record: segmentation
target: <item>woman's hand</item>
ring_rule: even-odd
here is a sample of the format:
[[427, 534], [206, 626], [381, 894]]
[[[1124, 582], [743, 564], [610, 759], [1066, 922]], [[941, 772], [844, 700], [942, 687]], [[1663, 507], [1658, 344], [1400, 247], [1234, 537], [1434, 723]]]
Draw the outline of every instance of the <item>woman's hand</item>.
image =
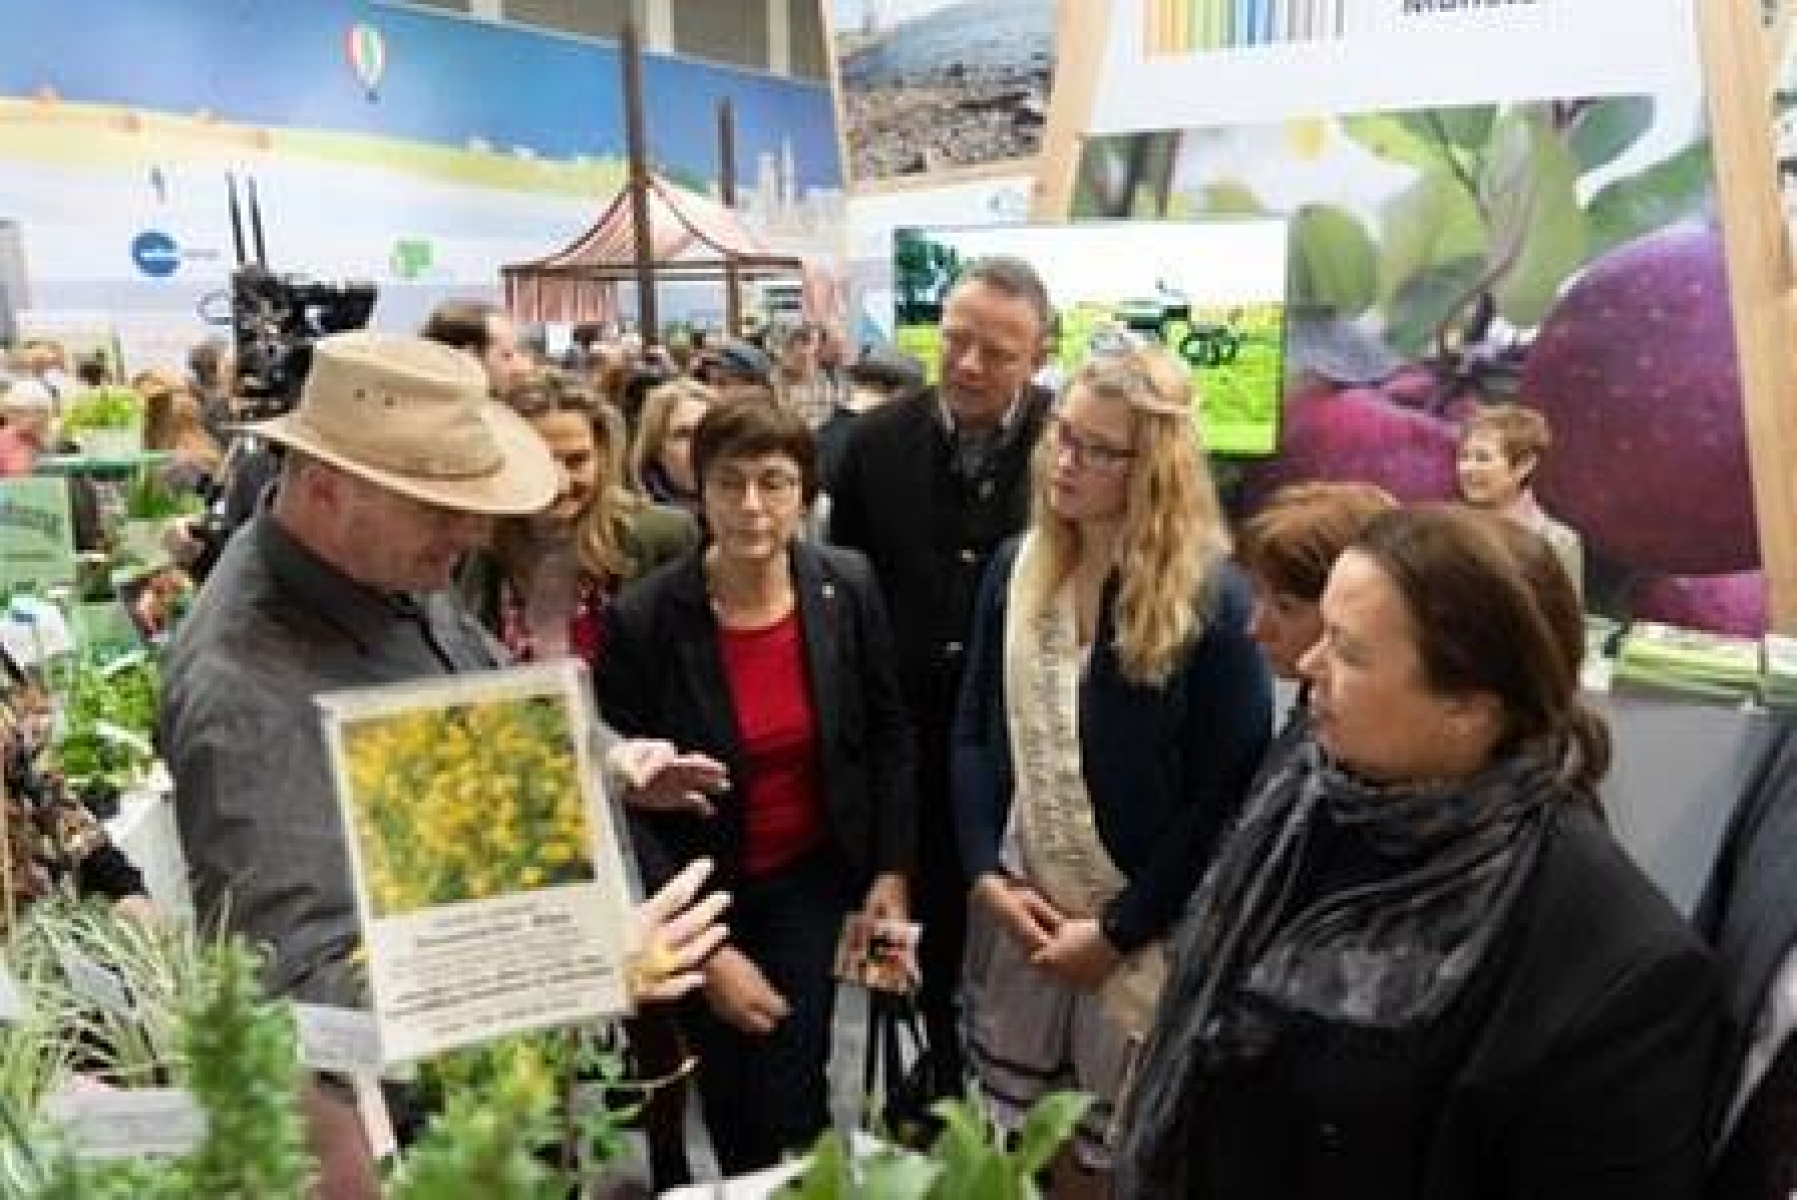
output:
[[1097, 991], [1121, 961], [1121, 956], [1105, 936], [1097, 920], [1085, 918], [1063, 921], [1045, 946], [1032, 955], [1032, 964], [1072, 987], [1086, 992]]
[[627, 978], [633, 1004], [679, 999], [705, 984], [704, 963], [724, 941], [728, 931], [717, 919], [730, 901], [729, 893], [715, 892], [695, 904], [692, 900], [713, 868], [709, 859], [695, 860], [637, 908], [640, 947], [631, 958]]
[[715, 806], [708, 797], [725, 789], [729, 778], [724, 765], [704, 754], [680, 752], [672, 743], [655, 739], [626, 739], [613, 746], [607, 756], [607, 765], [624, 781], [623, 798], [626, 805], [652, 811], [687, 813], [703, 817], [715, 816]]
[[987, 872], [976, 881], [973, 891], [974, 900], [982, 903], [1003, 929], [1033, 957], [1047, 947], [1064, 921], [1058, 910], [1033, 887], [997, 872]]
[[705, 968], [704, 983], [706, 999], [718, 1018], [747, 1034], [768, 1034], [791, 1012], [789, 1002], [772, 987], [756, 964], [739, 950], [726, 946], [711, 957]]

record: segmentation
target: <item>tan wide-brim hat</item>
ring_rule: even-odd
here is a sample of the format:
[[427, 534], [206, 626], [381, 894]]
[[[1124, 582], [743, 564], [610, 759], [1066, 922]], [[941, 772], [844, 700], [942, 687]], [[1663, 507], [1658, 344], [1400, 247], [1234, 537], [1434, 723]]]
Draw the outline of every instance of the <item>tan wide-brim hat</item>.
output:
[[526, 515], [546, 509], [560, 491], [561, 469], [546, 444], [527, 421], [489, 396], [487, 378], [479, 363], [467, 353], [426, 339], [357, 331], [318, 339], [298, 404], [292, 412], [272, 420], [244, 425], [244, 429], [407, 497], [452, 510], [494, 515]]

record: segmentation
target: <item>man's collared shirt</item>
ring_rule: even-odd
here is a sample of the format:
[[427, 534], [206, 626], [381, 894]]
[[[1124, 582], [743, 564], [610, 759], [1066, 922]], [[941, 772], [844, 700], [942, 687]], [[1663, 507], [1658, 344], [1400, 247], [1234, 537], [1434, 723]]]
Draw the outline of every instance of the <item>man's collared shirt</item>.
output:
[[335, 689], [404, 682], [500, 665], [501, 653], [471, 616], [448, 594], [392, 598], [361, 586], [313, 554], [266, 512], [254, 518], [231, 541], [170, 648], [157, 736], [174, 781], [176, 819], [202, 921], [219, 921], [270, 951], [269, 984], [275, 992], [314, 1002], [357, 1006], [365, 1001], [365, 986], [352, 958], [360, 937], [350, 871], [315, 696]]

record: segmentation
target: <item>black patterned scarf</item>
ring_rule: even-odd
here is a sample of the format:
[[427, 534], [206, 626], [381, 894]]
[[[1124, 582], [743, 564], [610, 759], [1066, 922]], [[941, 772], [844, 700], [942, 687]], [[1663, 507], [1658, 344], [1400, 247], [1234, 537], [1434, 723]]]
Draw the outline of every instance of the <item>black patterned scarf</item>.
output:
[[[1177, 941], [1173, 976], [1163, 996], [1124, 1114], [1116, 1180], [1119, 1197], [1190, 1195], [1193, 1138], [1223, 1069], [1266, 1055], [1290, 1020], [1302, 1016], [1359, 1028], [1393, 1031], [1422, 1026], [1442, 1014], [1487, 955], [1532, 874], [1557, 785], [1557, 756], [1536, 749], [1515, 753], [1468, 780], [1397, 788], [1367, 783], [1330, 762], [1313, 742], [1304, 741], [1267, 775], [1198, 894]], [[1371, 845], [1391, 866], [1383, 879], [1321, 894], [1291, 913], [1285, 911], [1318, 812]]]

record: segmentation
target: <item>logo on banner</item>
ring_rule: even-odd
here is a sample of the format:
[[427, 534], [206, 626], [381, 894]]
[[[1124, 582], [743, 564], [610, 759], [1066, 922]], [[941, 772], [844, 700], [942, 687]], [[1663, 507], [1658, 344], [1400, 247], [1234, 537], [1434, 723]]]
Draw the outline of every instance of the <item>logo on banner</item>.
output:
[[180, 266], [181, 254], [177, 244], [172, 236], [160, 230], [144, 230], [131, 241], [130, 251], [133, 262], [141, 273], [152, 278], [165, 278], [174, 274]]

